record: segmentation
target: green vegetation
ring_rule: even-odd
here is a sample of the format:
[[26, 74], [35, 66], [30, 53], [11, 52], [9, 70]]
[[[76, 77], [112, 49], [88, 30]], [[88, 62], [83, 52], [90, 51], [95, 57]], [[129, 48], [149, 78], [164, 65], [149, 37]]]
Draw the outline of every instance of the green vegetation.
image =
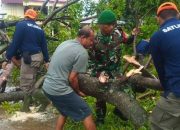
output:
[[0, 107], [4, 109], [5, 110], [7, 114], [13, 114], [17, 111], [19, 111], [22, 106], [22, 103], [18, 102], [17, 103], [11, 102], [4, 101], [6, 102], [2, 102]]
[[[155, 17], [157, 8], [160, 3], [167, 1], [168, 0], [145, 0], [147, 1], [141, 0], [100, 0], [97, 4], [89, 0], [83, 0], [78, 3], [71, 6], [63, 12], [58, 13], [55, 17], [66, 17], [69, 19], [62, 19], [54, 21], [49, 22], [44, 28], [45, 32], [48, 37], [52, 37], [58, 39], [58, 41], [50, 40], [52, 39], [47, 38], [48, 44], [48, 49], [51, 56], [54, 51], [59, 44], [64, 41], [75, 37], [76, 33], [80, 26], [80, 21], [84, 16], [88, 16], [97, 13], [97, 16], [103, 9], [112, 9], [116, 14], [118, 20], [125, 20], [126, 24], [121, 27], [126, 31], [129, 35], [131, 31], [136, 25], [141, 29], [141, 33], [138, 35], [137, 39], [136, 44], [142, 39], [149, 39], [153, 32], [158, 29], [158, 25], [157, 25]], [[125, 122], [113, 114], [113, 108], [115, 107], [109, 104], [108, 105], [106, 120], [105, 124], [101, 126], [98, 126], [98, 130], [131, 130], [135, 129], [133, 124], [129, 121]], [[138, 100], [145, 110], [150, 113], [155, 105], [160, 93], [152, 90], [146, 90], [152, 94], [143, 98]], [[15, 103], [3, 102], [0, 106], [8, 112], [6, 113], [13, 113], [19, 109], [22, 103]], [[76, 123], [69, 119], [65, 127], [65, 130], [82, 130], [84, 129], [81, 123]], [[18, 86], [19, 82], [19, 71], [16, 67], [12, 74], [12, 83]], [[133, 54], [133, 50], [131, 45], [127, 46], [122, 45], [122, 55], [128, 54], [131, 55]], [[95, 99], [91, 97], [87, 97], [86, 100], [92, 109], [94, 114], [95, 103]], [[148, 69], [151, 74], [157, 75], [152, 63]], [[8, 34], [11, 38], [14, 31], [14, 27], [12, 27], [7, 29]], [[145, 125], [138, 129], [140, 130], [150, 130], [148, 123]], [[180, 7], [180, 0], [169, 0], [176, 3]], [[40, 18], [46, 18], [46, 16], [41, 13]], [[97, 25], [92, 24], [96, 31], [97, 31]], [[148, 56], [144, 58], [146, 62]], [[13, 18], [11, 17], [6, 20], [10, 20]], [[137, 94], [136, 97], [137, 97], [142, 94]], [[84, 9], [84, 14], [81, 13]], [[16, 17], [12, 19], [17, 19]], [[123, 62], [122, 66], [125, 64]]]

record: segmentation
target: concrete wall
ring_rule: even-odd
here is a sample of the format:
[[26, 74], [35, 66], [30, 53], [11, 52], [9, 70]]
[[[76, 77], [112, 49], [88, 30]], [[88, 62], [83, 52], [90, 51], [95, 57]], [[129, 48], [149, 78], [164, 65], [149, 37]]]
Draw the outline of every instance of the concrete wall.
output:
[[7, 15], [11, 15], [23, 18], [24, 14], [24, 9], [23, 5], [19, 4], [2, 4], [1, 6], [1, 10], [5, 13], [7, 13]]

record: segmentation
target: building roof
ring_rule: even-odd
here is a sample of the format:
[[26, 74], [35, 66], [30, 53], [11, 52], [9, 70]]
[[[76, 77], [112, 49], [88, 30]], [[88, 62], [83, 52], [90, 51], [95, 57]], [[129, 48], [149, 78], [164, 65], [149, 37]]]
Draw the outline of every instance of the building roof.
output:
[[[3, 2], [1, 3], [10, 4], [23, 4], [23, 0], [0, 0]], [[29, 2], [43, 2], [46, 0], [29, 0]], [[63, 3], [67, 1], [68, 0], [58, 0], [59, 3]], [[56, 0], [49, 0], [50, 2], [54, 2]]]

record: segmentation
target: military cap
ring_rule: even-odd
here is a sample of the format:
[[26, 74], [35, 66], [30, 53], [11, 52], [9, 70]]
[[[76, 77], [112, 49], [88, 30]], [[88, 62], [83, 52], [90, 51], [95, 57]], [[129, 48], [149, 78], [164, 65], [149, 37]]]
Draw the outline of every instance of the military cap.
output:
[[116, 17], [114, 13], [110, 10], [105, 10], [99, 15], [98, 20], [98, 24], [110, 24], [116, 22]]

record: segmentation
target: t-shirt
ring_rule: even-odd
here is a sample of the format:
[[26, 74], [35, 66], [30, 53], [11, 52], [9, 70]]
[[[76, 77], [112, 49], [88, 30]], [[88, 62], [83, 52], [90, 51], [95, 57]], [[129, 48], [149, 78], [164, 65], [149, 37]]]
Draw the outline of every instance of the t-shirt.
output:
[[180, 20], [174, 18], [170, 18], [172, 19], [169, 19], [163, 23], [158, 31], [151, 37], [149, 45], [150, 45], [150, 52], [152, 56], [154, 64], [158, 73], [159, 78], [162, 86], [164, 89], [164, 95], [165, 97], [168, 96], [168, 95], [171, 91], [175, 96], [180, 97]]
[[76, 40], [68, 40], [59, 45], [55, 51], [52, 57], [45, 79], [43, 86], [43, 90], [47, 93], [51, 95], [65, 95], [71, 93], [73, 90], [70, 85], [69, 82], [68, 78], [71, 71], [76, 71], [74, 72], [82, 73], [86, 72], [88, 63], [88, 54], [85, 48]]

